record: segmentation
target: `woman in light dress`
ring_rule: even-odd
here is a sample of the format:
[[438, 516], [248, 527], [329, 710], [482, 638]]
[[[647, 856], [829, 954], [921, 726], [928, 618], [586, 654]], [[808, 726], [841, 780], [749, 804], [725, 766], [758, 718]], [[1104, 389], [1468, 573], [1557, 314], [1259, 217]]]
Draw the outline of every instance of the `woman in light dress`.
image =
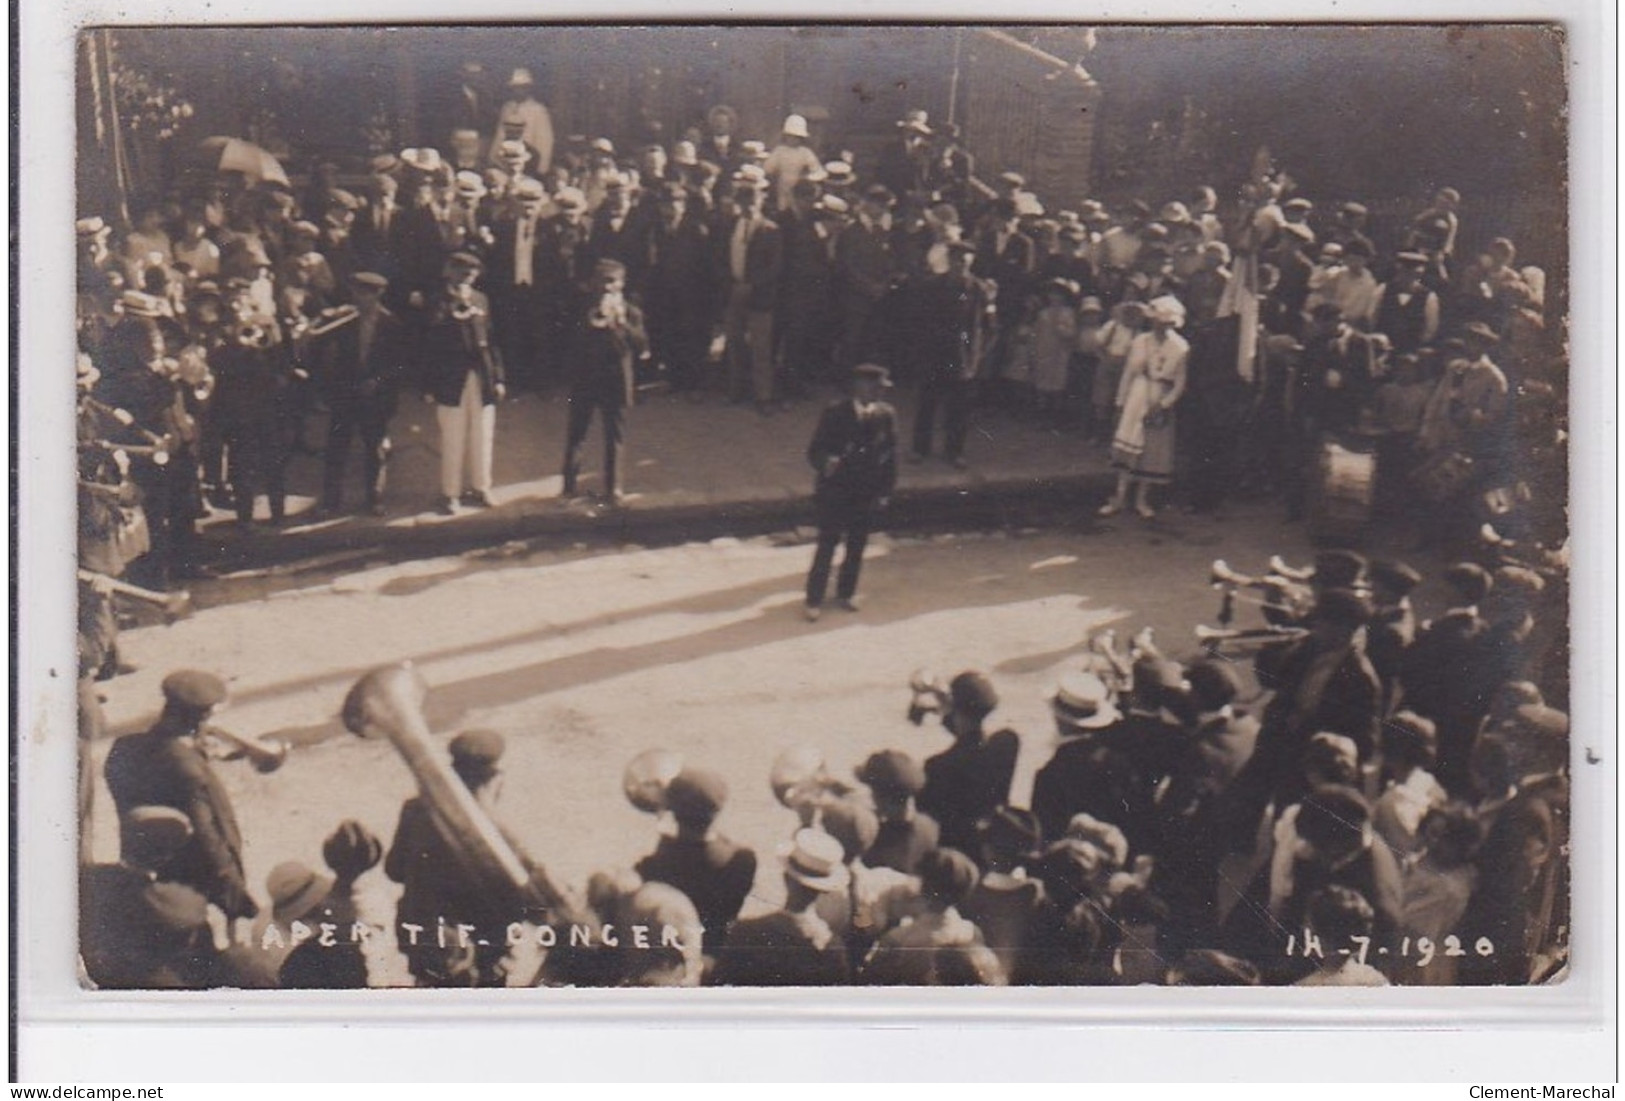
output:
[[1135, 486], [1135, 511], [1147, 520], [1156, 514], [1148, 498], [1152, 486], [1169, 483], [1174, 472], [1175, 450], [1174, 408], [1186, 390], [1189, 343], [1175, 331], [1185, 323], [1185, 308], [1175, 297], [1162, 296], [1149, 303], [1150, 330], [1133, 338], [1117, 393], [1118, 421], [1112, 444], [1112, 461], [1119, 474], [1115, 494], [1098, 512], [1103, 516], [1115, 515], [1127, 505], [1130, 486]]

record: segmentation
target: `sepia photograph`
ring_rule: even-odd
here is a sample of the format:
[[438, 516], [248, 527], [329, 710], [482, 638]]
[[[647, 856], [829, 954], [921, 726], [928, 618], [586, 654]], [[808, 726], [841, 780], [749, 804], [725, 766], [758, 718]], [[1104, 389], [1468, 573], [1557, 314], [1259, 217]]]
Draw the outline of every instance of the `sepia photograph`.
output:
[[82, 25], [73, 41], [74, 285], [77, 451], [77, 983], [85, 992], [560, 987], [1549, 987], [1572, 979], [1571, 773], [1593, 750], [1571, 733], [1569, 33], [1563, 24], [598, 24]]

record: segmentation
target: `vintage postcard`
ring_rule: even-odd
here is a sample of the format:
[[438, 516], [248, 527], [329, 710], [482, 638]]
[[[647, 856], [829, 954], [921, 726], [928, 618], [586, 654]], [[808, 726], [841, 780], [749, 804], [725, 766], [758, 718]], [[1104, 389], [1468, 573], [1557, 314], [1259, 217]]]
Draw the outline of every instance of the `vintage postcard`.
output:
[[1569, 977], [1572, 905], [1569, 562], [1569, 41], [1563, 25], [576, 25], [83, 26], [75, 42], [79, 825], [78, 962], [84, 990], [610, 987], [1548, 986]]

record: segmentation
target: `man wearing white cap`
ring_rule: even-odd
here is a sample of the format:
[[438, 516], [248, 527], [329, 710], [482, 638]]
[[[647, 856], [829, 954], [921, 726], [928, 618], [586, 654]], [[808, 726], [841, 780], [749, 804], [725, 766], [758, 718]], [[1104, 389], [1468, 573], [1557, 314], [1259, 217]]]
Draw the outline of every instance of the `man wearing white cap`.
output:
[[521, 67], [514, 70], [507, 86], [507, 97], [499, 111], [492, 147], [492, 163], [501, 165], [497, 153], [502, 142], [509, 140], [521, 141], [536, 153], [535, 173], [539, 175], [546, 172], [550, 166], [554, 144], [554, 132], [549, 110], [534, 96], [534, 80], [529, 69]]
[[810, 173], [816, 174], [822, 171], [821, 160], [807, 144], [810, 137], [807, 119], [800, 114], [791, 114], [784, 120], [780, 143], [772, 149], [762, 167], [774, 190], [775, 209], [781, 213], [791, 208], [791, 193], [797, 183]]

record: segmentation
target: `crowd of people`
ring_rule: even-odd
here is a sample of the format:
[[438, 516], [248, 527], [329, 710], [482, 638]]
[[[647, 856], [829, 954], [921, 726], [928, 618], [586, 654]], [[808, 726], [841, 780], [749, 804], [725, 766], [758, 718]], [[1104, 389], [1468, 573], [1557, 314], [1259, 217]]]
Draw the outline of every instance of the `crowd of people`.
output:
[[[1532, 560], [1451, 567], [1452, 609], [1419, 626], [1405, 596], [1418, 577], [1407, 565], [1329, 552], [1306, 579], [1273, 578], [1272, 607], [1291, 607], [1257, 658], [1262, 707], [1247, 715], [1231, 661], [1170, 662], [1146, 638], [1062, 679], [1051, 701], [1061, 742], [1025, 806], [1011, 805], [1014, 765], [1030, 738], [982, 729], [998, 694], [978, 672], [920, 690], [917, 715], [938, 710], [955, 746], [924, 763], [893, 749], [868, 758], [851, 782], [829, 775], [815, 750], [786, 755], [771, 781], [798, 823], [783, 847], [784, 908], [741, 919], [759, 857], [716, 832], [728, 792], [716, 773], [667, 761], [647, 801], [664, 831], [649, 858], [543, 913], [516, 914], [467, 882], [424, 808], [407, 809], [388, 848], [360, 823], [342, 823], [324, 850], [328, 873], [290, 862], [272, 872], [267, 915], [244, 880], [236, 822], [204, 749], [225, 686], [208, 673], [173, 674], [157, 728], [119, 741], [106, 766], [121, 825], [121, 863], [87, 869], [82, 932], [86, 973], [101, 986], [363, 986], [378, 952], [399, 951], [419, 984], [989, 984], [1524, 983], [1552, 976], [1566, 948], [1567, 734], [1562, 648], [1561, 544], [1566, 386], [1560, 336], [1544, 325], [1545, 278], [1504, 237], [1463, 258], [1458, 194], [1446, 186], [1378, 250], [1360, 203], [1315, 204], [1273, 167], [1247, 181], [1232, 204], [1204, 185], [1158, 205], [1139, 199], [1051, 211], [1014, 171], [984, 181], [952, 128], [911, 110], [875, 163], [815, 151], [808, 119], [791, 114], [772, 143], [741, 138], [736, 111], [720, 105], [680, 141], [619, 151], [607, 137], [558, 139], [524, 69], [498, 112], [459, 123], [444, 142], [374, 158], [348, 187], [336, 165], [318, 164], [303, 187], [210, 172], [138, 206], [124, 235], [92, 213], [79, 221], [81, 696], [119, 669], [108, 582], [125, 571], [160, 590], [198, 570], [201, 502], [214, 499], [252, 528], [258, 496], [281, 523], [291, 455], [323, 454], [322, 511], [343, 513], [359, 437], [362, 507], [383, 514], [390, 423], [401, 395], [419, 390], [437, 409], [443, 513], [490, 506], [495, 405], [516, 388], [569, 395], [562, 489], [574, 497], [593, 414], [603, 422], [603, 493], [616, 501], [626, 413], [642, 384], [752, 405], [766, 417], [826, 384], [866, 378], [848, 434], [892, 437], [916, 463], [940, 454], [965, 467], [972, 416], [992, 405], [1108, 448], [1120, 481], [1100, 512], [1156, 515], [1162, 485], [1186, 508], [1214, 509], [1239, 488], [1278, 494], [1294, 518], [1341, 494], [1413, 528], [1433, 552], [1489, 557], [1478, 526]], [[514, 973], [506, 928], [703, 929], [700, 937], [550, 945], [535, 976]], [[837, 542], [848, 541], [836, 601], [852, 598], [869, 518], [824, 505], [806, 612], [818, 615]], [[453, 766], [478, 803], [497, 816], [503, 738], [475, 730], [451, 742]], [[404, 892], [389, 936], [356, 936], [355, 882], [378, 865]], [[915, 390], [904, 430], [864, 415], [892, 375]], [[1348, 472], [1318, 473], [1331, 446], [1362, 459]], [[862, 490], [878, 501], [896, 484], [893, 469]], [[834, 467], [814, 443], [822, 493]]]
[[[1568, 717], [1546, 701], [1561, 690], [1563, 579], [1558, 563], [1457, 563], [1443, 572], [1451, 607], [1420, 624], [1408, 597], [1422, 577], [1406, 563], [1329, 550], [1309, 569], [1235, 581], [1266, 590], [1272, 625], [1229, 635], [1186, 664], [1169, 659], [1143, 630], [1125, 653], [1104, 635], [1058, 681], [1050, 701], [1057, 738], [1026, 799], [1012, 788], [1020, 756], [1046, 751], [1052, 739], [989, 724], [1001, 701], [991, 678], [972, 669], [946, 683], [921, 675], [911, 684], [910, 721], [936, 716], [953, 745], [926, 760], [896, 748], [876, 751], [843, 778], [813, 745], [783, 751], [767, 780], [786, 813], [784, 842], [763, 854], [722, 833], [730, 789], [720, 774], [661, 749], [638, 755], [621, 779], [628, 800], [658, 821], [645, 859], [594, 874], [583, 892], [560, 886], [501, 826], [505, 738], [495, 730], [464, 730], [448, 742], [454, 776], [507, 839], [535, 889], [517, 892], [480, 873], [425, 793], [408, 800], [387, 844], [358, 822], [342, 822], [322, 848], [326, 871], [292, 860], [271, 870], [264, 913], [244, 876], [236, 817], [206, 753], [211, 718], [228, 696], [217, 676], [191, 670], [170, 675], [157, 726], [116, 742], [104, 769], [121, 821], [121, 862], [86, 869], [81, 934], [87, 975], [101, 986], [362, 987], [404, 969], [419, 986], [586, 985], [1466, 985], [1539, 983], [1562, 972], [1569, 938]], [[358, 911], [356, 882], [378, 869], [401, 886], [393, 919]], [[745, 916], [765, 860], [783, 873], [783, 907]], [[1255, 694], [1222, 646], [1258, 642]]]
[[[1561, 332], [1544, 324], [1545, 277], [1504, 237], [1459, 257], [1461, 196], [1446, 186], [1405, 225], [1372, 226], [1361, 203], [1314, 204], [1283, 171], [1262, 167], [1226, 204], [1206, 185], [1159, 204], [1137, 198], [1052, 211], [1016, 171], [984, 181], [953, 128], [910, 110], [889, 147], [866, 164], [844, 151], [814, 152], [808, 119], [791, 114], [771, 142], [740, 137], [737, 111], [719, 104], [678, 141], [619, 151], [608, 137], [554, 136], [551, 117], [521, 68], [499, 109], [448, 119], [443, 148], [415, 147], [350, 166], [318, 162], [300, 188], [232, 171], [180, 174], [162, 196], [135, 199], [133, 224], [123, 235], [96, 213], [80, 220], [79, 321], [87, 480], [134, 484], [152, 549], [134, 569], [156, 588], [198, 571], [197, 520], [207, 499], [251, 526], [263, 494], [272, 525], [284, 520], [288, 460], [300, 452], [324, 456], [320, 514], [345, 513], [360, 440], [360, 507], [382, 515], [391, 421], [401, 392], [421, 392], [438, 410], [441, 512], [490, 505], [495, 404], [521, 388], [570, 395], [563, 491], [574, 497], [593, 413], [604, 423], [603, 497], [619, 503], [626, 409], [646, 383], [752, 404], [766, 416], [866, 362], [883, 365], [913, 391], [905, 433], [916, 462], [937, 452], [962, 467], [975, 411], [994, 405], [1108, 445], [1121, 483], [1102, 511], [1154, 513], [1162, 484], [1188, 509], [1216, 509], [1236, 490], [1279, 494], [1295, 518], [1325, 493], [1417, 526], [1422, 537], [1447, 545], [1531, 477], [1525, 459], [1542, 448], [1560, 471], [1566, 394]], [[1318, 474], [1332, 442], [1354, 457], [1346, 471]], [[104, 454], [120, 444], [128, 472], [112, 471]]]

